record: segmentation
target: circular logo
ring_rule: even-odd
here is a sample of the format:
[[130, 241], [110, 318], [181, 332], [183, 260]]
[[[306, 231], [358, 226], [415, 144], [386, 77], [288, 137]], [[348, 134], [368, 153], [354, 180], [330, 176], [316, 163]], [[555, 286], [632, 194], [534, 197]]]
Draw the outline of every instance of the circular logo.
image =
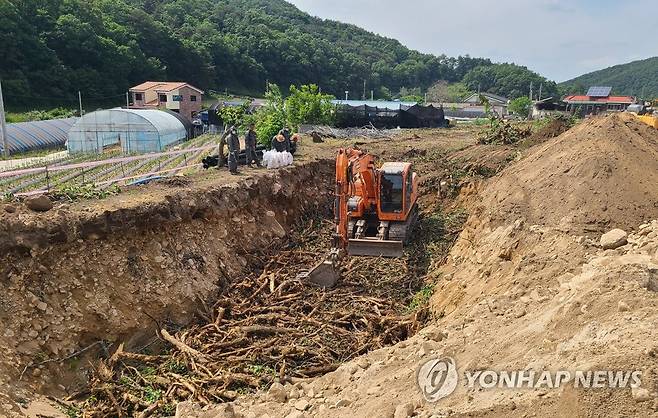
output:
[[459, 379], [455, 361], [449, 357], [431, 359], [420, 365], [416, 372], [417, 383], [425, 399], [429, 402], [435, 402], [452, 394], [455, 390], [458, 384]]

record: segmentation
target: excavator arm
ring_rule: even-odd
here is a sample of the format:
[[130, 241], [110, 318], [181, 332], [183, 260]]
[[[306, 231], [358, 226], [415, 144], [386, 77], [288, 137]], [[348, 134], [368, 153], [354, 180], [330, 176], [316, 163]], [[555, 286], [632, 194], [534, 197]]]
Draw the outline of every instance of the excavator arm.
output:
[[348, 229], [350, 210], [348, 203], [353, 196], [359, 196], [354, 203], [354, 211], [358, 213], [363, 211], [366, 206], [372, 204], [375, 198], [376, 188], [376, 173], [373, 156], [360, 150], [350, 148], [339, 150], [336, 159], [335, 198], [334, 215], [336, 229], [332, 237], [332, 247], [328, 256], [305, 274], [307, 280], [313, 284], [322, 287], [333, 287], [339, 278], [339, 264], [346, 253], [348, 245]]
[[[376, 196], [377, 190], [375, 162], [373, 156], [360, 150], [349, 148], [348, 149], [339, 149], [336, 160], [335, 200], [334, 209], [336, 229], [333, 239], [332, 248], [340, 250], [346, 250], [348, 245], [348, 225], [350, 216], [361, 216], [368, 206], [376, 204]], [[353, 199], [352, 205], [348, 205], [349, 199]]]

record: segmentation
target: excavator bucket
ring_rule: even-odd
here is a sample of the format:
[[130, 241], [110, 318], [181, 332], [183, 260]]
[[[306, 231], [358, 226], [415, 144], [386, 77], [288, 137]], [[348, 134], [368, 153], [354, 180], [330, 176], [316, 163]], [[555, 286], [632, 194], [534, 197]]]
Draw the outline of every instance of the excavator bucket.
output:
[[370, 239], [349, 239], [348, 244], [348, 255], [363, 256], [384, 257], [393, 258], [402, 257], [403, 253], [403, 242], [401, 241]]
[[339, 278], [339, 270], [336, 264], [332, 259], [328, 257], [313, 267], [310, 271], [303, 273], [302, 278], [306, 280], [313, 285], [324, 288], [330, 288], [336, 285]]

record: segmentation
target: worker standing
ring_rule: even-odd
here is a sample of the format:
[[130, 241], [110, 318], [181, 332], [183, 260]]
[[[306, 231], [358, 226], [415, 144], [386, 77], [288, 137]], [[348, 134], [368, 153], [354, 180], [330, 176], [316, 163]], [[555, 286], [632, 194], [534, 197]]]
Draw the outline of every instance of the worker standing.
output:
[[247, 131], [245, 135], [245, 147], [246, 161], [246, 165], [250, 166], [254, 161], [257, 167], [262, 167], [260, 160], [256, 151], [257, 135], [255, 131], [255, 126], [252, 122], [249, 126]]
[[231, 174], [238, 174], [238, 158], [240, 150], [240, 145], [237, 128], [233, 125], [229, 130], [229, 134], [227, 138], [228, 150], [228, 162], [229, 170]]
[[220, 139], [217, 150], [217, 169], [222, 169], [226, 163], [226, 159], [224, 155], [224, 149], [226, 145], [226, 139], [230, 132], [230, 129], [226, 130], [225, 130]]

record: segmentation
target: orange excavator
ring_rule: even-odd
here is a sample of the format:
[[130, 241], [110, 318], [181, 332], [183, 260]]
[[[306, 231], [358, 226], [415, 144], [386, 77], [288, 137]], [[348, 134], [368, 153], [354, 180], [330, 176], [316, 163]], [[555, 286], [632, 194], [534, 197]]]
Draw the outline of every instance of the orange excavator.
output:
[[377, 168], [374, 156], [362, 150], [349, 148], [339, 150], [336, 159], [335, 205], [334, 206], [336, 229], [332, 237], [332, 247], [328, 257], [318, 264], [305, 275], [310, 283], [323, 287], [333, 287], [339, 278], [340, 263], [346, 255], [386, 257], [402, 257], [404, 245], [408, 243], [412, 231], [418, 219], [418, 179], [409, 162], [388, 162]]

